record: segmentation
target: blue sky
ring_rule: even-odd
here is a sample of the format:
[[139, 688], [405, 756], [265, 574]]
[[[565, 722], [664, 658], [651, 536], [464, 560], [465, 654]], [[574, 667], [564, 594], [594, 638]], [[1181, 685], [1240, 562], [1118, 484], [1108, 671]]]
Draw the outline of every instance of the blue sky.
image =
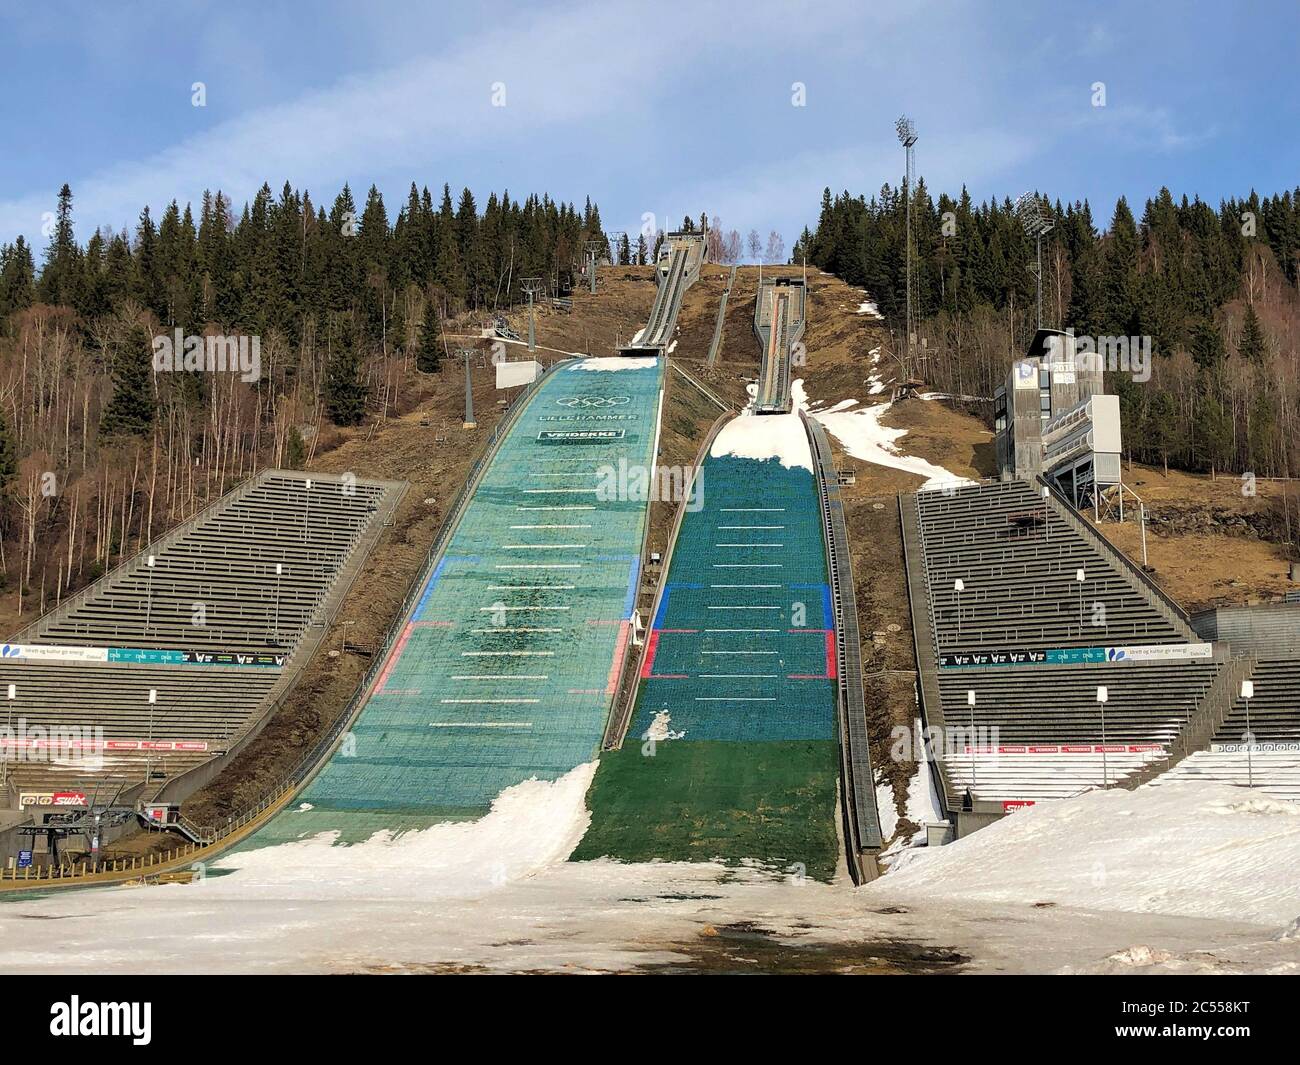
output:
[[[1124, 3], [826, 2], [518, 4], [498, 1], [489, 7], [382, 0], [361, 3], [191, 2], [0, 2], [0, 40], [5, 41], [0, 116], [0, 242], [21, 232], [42, 248], [41, 221], [64, 180], [72, 184], [79, 239], [100, 225], [132, 226], [141, 206], [198, 200], [205, 187], [221, 187], [240, 204], [266, 180], [277, 190], [286, 178], [328, 204], [345, 180], [361, 191], [375, 182], [394, 216], [409, 184], [467, 186], [482, 200], [491, 189], [599, 202], [607, 229], [638, 230], [647, 211], [675, 226], [685, 212], [719, 214], [726, 228], [780, 230], [790, 246], [804, 224], [814, 224], [822, 186], [870, 193], [902, 173], [893, 120], [905, 110], [918, 125], [917, 170], [935, 191], [968, 185], [976, 199], [1037, 188], [1063, 200], [1088, 197], [1102, 222], [1120, 193], [1140, 201], [1163, 185], [1213, 201], [1254, 188], [1267, 194], [1300, 185], [1299, 5], [1292, 3]], [[206, 84], [207, 106], [191, 106], [191, 85]], [[791, 106], [795, 82], [806, 86], [806, 106]], [[505, 107], [492, 106], [493, 83], [505, 85]], [[1092, 106], [1095, 82], [1105, 83], [1105, 107]]]

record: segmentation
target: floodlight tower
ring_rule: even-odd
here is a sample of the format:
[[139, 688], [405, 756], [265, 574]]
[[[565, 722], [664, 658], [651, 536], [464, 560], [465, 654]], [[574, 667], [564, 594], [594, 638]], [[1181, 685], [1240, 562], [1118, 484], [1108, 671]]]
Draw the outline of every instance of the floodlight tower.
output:
[[536, 294], [544, 290], [543, 282], [541, 277], [526, 277], [521, 279], [522, 290], [527, 294], [529, 302], [528, 337], [528, 350], [531, 354], [536, 351], [535, 335], [534, 299]]
[[914, 175], [914, 146], [918, 138], [914, 122], [905, 115], [896, 119], [896, 132], [899, 140], [905, 149], [906, 174], [905, 179], [906, 213], [906, 250], [905, 255], [906, 287], [905, 296], [906, 302], [905, 325], [906, 330], [904, 375], [910, 377], [914, 322], [913, 318], [912, 251], [912, 206]]
[[1015, 201], [1015, 210], [1026, 235], [1035, 239], [1036, 249], [1036, 257], [1035, 264], [1029, 268], [1036, 278], [1037, 328], [1042, 329], [1042, 290], [1041, 241], [1043, 236], [1053, 228], [1053, 220], [1046, 214], [1042, 202], [1035, 193], [1025, 192]]
[[470, 359], [475, 353], [473, 348], [467, 347], [458, 347], [456, 352], [463, 357], [465, 370], [465, 412], [463, 428], [468, 429], [476, 429], [476, 423], [473, 409], [471, 380]]

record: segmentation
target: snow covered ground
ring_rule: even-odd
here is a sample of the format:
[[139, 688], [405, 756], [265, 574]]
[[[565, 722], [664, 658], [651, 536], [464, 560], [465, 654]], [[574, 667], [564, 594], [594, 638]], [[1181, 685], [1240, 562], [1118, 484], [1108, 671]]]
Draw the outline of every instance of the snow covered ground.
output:
[[1178, 784], [1157, 788], [1096, 790], [1067, 801], [1043, 803], [1009, 816], [951, 846], [906, 853], [886, 878], [892, 890], [994, 902], [1032, 903], [1046, 900], [1064, 906], [1247, 921], [1282, 928], [1300, 915], [1300, 804], [1269, 799], [1243, 789], [1211, 784]]
[[883, 426], [880, 421], [893, 405], [889, 401], [859, 408], [856, 400], [845, 400], [823, 410], [808, 396], [802, 379], [796, 379], [792, 384], [791, 393], [796, 408], [804, 409], [830, 432], [849, 455], [864, 461], [914, 474], [925, 479], [922, 490], [964, 485], [972, 482], [922, 458], [903, 454], [897, 442], [908, 433], [906, 429], [896, 429]]
[[580, 360], [571, 367], [569, 371], [606, 372], [652, 368], [655, 364], [653, 359], [642, 357], [612, 356], [585, 357], [579, 356]]
[[730, 421], [719, 431], [710, 449], [711, 457], [733, 456], [742, 458], [760, 460], [775, 458], [786, 468], [801, 468], [812, 472], [812, 459], [806, 431], [798, 414], [778, 414], [757, 416], [748, 414], [741, 414]]
[[859, 303], [855, 313], [862, 315], [866, 315], [875, 319], [884, 320], [878, 309], [876, 302], [864, 291], [863, 295], [868, 297]]
[[[865, 963], [898, 951], [956, 951], [968, 971], [1300, 971], [1296, 869], [1300, 867], [1300, 806], [1252, 797], [1242, 790], [1198, 783], [1129, 792], [1099, 792], [1026, 810], [945, 848], [907, 851], [886, 876], [864, 889], [702, 864], [567, 863], [562, 859], [588, 822], [583, 797], [592, 769], [585, 765], [553, 784], [530, 781], [508, 790], [481, 822], [443, 826], [351, 847], [327, 846], [327, 838], [232, 855], [196, 884], [113, 888], [0, 901], [0, 967], [19, 972], [291, 972], [414, 971], [462, 966], [492, 970], [607, 971], [666, 965], [699, 966], [703, 948], [729, 929], [759, 927], [733, 964], [743, 970], [758, 938], [794, 958], [825, 945], [846, 955]], [[56, 935], [37, 934], [33, 919], [60, 918]]]

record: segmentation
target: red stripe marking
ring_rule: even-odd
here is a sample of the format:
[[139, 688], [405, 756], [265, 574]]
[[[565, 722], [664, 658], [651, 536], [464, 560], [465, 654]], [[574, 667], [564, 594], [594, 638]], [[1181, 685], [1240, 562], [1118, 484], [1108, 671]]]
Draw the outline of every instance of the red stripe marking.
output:
[[629, 631], [629, 625], [628, 621], [622, 621], [620, 625], [613, 659], [608, 676], [605, 694], [612, 696], [615, 692], [618, 677], [621, 673]]
[[658, 631], [652, 631], [648, 636], [646, 654], [642, 665], [641, 674], [641, 679], [649, 679], [651, 676], [653, 663], [657, 650], [659, 635]]
[[408, 623], [388, 659], [374, 690], [376, 694], [383, 694], [387, 681], [413, 630], [414, 626]]
[[837, 679], [837, 657], [835, 639], [835, 635], [833, 631], [828, 630], [825, 634], [826, 648], [826, 675], [828, 679]]

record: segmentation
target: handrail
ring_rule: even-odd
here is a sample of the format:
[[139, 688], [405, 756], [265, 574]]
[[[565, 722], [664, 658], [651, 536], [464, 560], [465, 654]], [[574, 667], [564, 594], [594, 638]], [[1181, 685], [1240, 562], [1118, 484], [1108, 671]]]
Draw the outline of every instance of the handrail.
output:
[[734, 286], [738, 266], [732, 265], [725, 290], [721, 294], [714, 332], [705, 364], [710, 367], [715, 366], [721, 343], [725, 321], [725, 314], [729, 296]]
[[675, 371], [691, 384], [707, 399], [725, 412], [733, 412], [737, 409], [731, 404], [720, 397], [676, 362], [669, 362]]
[[841, 499], [832, 502], [831, 490], [840, 495], [831, 445], [821, 425], [801, 410], [800, 414], [816, 465], [815, 479], [822, 516], [823, 537], [828, 576], [833, 594], [837, 651], [837, 721], [840, 737], [843, 818], [846, 830], [846, 843], [853, 851], [847, 856], [857, 884], [873, 878], [878, 871], [873, 856], [883, 845], [866, 722], [859, 630], [851, 553]]

